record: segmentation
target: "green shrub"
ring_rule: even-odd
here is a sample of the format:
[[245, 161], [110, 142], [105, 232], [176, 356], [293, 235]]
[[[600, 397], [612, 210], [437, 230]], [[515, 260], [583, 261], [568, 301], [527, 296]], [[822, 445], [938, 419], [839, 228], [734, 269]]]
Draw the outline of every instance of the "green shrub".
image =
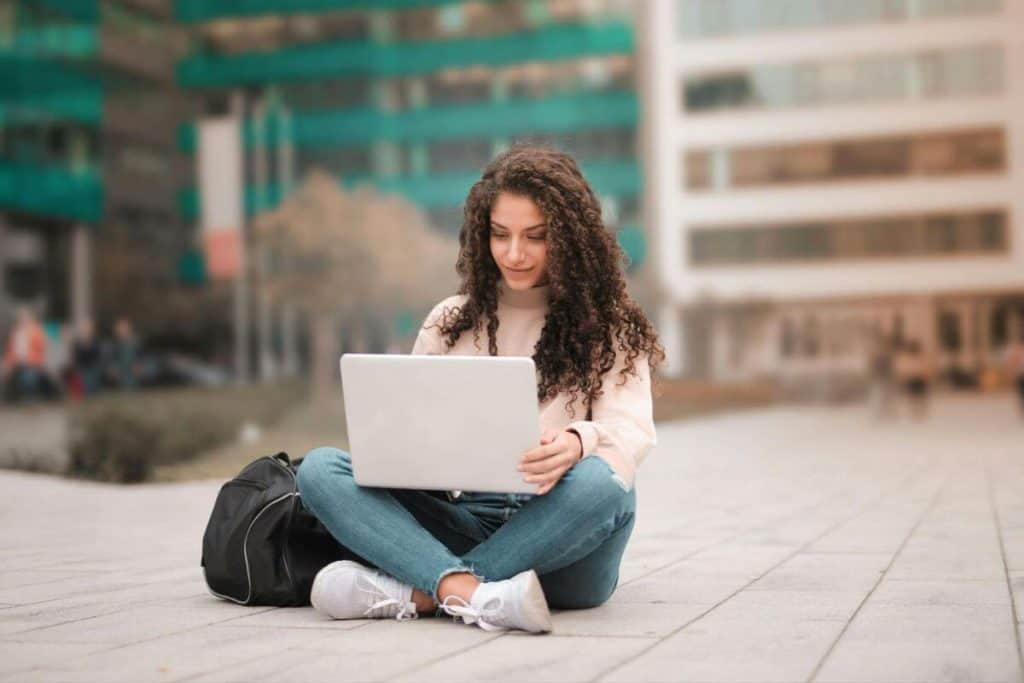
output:
[[122, 482], [138, 482], [147, 480], [155, 465], [182, 462], [237, 438], [241, 425], [248, 421], [264, 426], [272, 424], [303, 399], [304, 387], [295, 383], [224, 389], [181, 389], [106, 395], [86, 402], [75, 408], [70, 417], [70, 475], [105, 481]]

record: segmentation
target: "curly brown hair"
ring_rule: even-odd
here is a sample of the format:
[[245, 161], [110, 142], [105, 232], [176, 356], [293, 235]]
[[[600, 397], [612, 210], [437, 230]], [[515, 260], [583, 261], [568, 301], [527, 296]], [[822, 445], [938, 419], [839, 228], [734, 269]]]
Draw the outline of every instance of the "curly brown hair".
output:
[[541, 334], [532, 356], [538, 371], [538, 400], [543, 402], [564, 391], [569, 393], [569, 411], [575, 416], [574, 404], [581, 395], [587, 411], [601, 393], [602, 378], [614, 367], [617, 350], [625, 353], [625, 365], [620, 372], [621, 383], [636, 373], [636, 358], [646, 354], [652, 371], [665, 359], [653, 325], [627, 292], [623, 270], [626, 259], [613, 233], [604, 226], [599, 201], [570, 155], [548, 147], [522, 144], [513, 146], [490, 162], [469, 192], [465, 205], [456, 270], [461, 279], [459, 292], [468, 298], [439, 322], [440, 332], [450, 350], [464, 331], [472, 329], [477, 341], [486, 319], [489, 355], [497, 355], [497, 305], [500, 271], [490, 252], [491, 209], [500, 192], [529, 197], [539, 208], [548, 227], [548, 256], [549, 306]]

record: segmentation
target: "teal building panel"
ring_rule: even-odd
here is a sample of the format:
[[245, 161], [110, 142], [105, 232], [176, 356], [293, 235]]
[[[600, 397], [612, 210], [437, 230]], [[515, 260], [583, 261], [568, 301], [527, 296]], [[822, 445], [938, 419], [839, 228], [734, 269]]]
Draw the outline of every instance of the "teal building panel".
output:
[[494, 36], [386, 44], [350, 41], [299, 46], [268, 52], [226, 56], [195, 54], [177, 65], [179, 81], [187, 87], [221, 87], [353, 75], [399, 76], [431, 73], [445, 68], [479, 66], [502, 66], [532, 61], [549, 61], [605, 54], [631, 53], [633, 49], [633, 29], [625, 22], [555, 24], [534, 30]]
[[98, 53], [99, 43], [97, 26], [88, 24], [57, 24], [47, 26], [19, 29], [14, 32], [13, 39], [5, 44], [0, 43], [0, 56], [5, 57], [13, 55], [26, 58], [87, 59], [92, 58]]
[[[372, 178], [364, 177], [343, 178], [339, 181], [346, 187], [353, 187], [365, 183], [372, 184], [383, 192], [398, 194], [425, 208], [438, 208], [458, 206], [463, 202], [470, 188], [480, 177], [480, 170], [468, 170], [460, 172], [439, 174], [423, 177]], [[635, 197], [640, 191], [642, 180], [638, 163], [634, 160], [596, 161], [582, 164], [582, 171], [594, 190], [600, 194], [621, 197]], [[253, 214], [277, 204], [281, 199], [280, 186], [271, 184], [261, 192], [254, 186], [247, 187], [245, 201], [247, 213]], [[192, 187], [182, 191], [179, 197], [179, 204], [183, 215], [190, 218], [198, 217], [199, 210], [199, 198], [196, 188]]]
[[91, 222], [100, 221], [103, 209], [103, 187], [99, 174], [94, 172], [73, 173], [65, 170], [10, 163], [0, 163], [0, 208], [39, 215]]
[[[331, 147], [364, 146], [379, 140], [409, 143], [480, 137], [499, 138], [526, 134], [561, 133], [589, 129], [636, 126], [638, 118], [638, 104], [633, 91], [584, 91], [535, 100], [492, 102], [471, 105], [429, 107], [392, 113], [370, 108], [354, 108], [321, 112], [295, 112], [292, 117], [293, 142], [299, 146]], [[192, 151], [195, 145], [195, 127], [188, 123], [179, 130], [178, 141], [183, 150]], [[269, 116], [264, 139], [272, 144], [278, 139], [276, 117]], [[246, 146], [253, 146], [258, 143], [250, 120], [245, 124]]]
[[360, 10], [395, 10], [451, 4], [462, 0], [176, 0], [174, 5], [175, 15], [178, 20], [187, 23], [203, 22], [219, 18], [253, 16], [267, 14], [311, 13], [329, 11]]

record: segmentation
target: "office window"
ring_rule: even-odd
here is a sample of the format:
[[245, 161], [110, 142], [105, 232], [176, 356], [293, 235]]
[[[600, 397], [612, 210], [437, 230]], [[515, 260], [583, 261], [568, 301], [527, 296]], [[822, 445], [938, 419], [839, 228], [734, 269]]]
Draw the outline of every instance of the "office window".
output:
[[843, 261], [879, 258], [915, 258], [1000, 253], [1007, 249], [1005, 233], [1005, 214], [999, 210], [973, 213], [906, 216], [869, 219], [857, 219], [743, 227], [699, 227], [689, 231], [689, 260], [695, 266]]
[[838, 105], [851, 103], [943, 98], [964, 95], [994, 94], [1003, 91], [1003, 50], [997, 45], [976, 45], [914, 54], [868, 56], [850, 61], [766, 65], [742, 70], [691, 76], [682, 83], [682, 104], [687, 111], [695, 114], [708, 111], [751, 108], [776, 109], [815, 105]]
[[789, 183], [807, 183], [920, 175], [944, 175], [999, 172], [1005, 168], [1005, 136], [1000, 129], [982, 129], [913, 136], [890, 136], [878, 138], [809, 142], [800, 144], [689, 151], [685, 158], [687, 187], [691, 190], [717, 190]]
[[815, 27], [897, 22], [926, 18], [972, 16], [1001, 13], [1004, 0], [677, 0], [678, 28], [681, 37], [692, 40], [705, 37], [753, 34], [781, 30], [795, 30]]

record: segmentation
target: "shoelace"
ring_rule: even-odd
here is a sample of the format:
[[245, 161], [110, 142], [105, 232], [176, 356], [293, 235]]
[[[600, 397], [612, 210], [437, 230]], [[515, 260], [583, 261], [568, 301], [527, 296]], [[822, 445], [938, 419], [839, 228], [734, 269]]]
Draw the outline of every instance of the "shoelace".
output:
[[402, 601], [390, 596], [386, 590], [371, 577], [367, 576], [358, 577], [371, 584], [369, 588], [358, 586], [361, 591], [375, 597], [384, 596], [383, 600], [376, 601], [362, 614], [368, 618], [392, 616], [389, 612], [394, 611], [385, 609], [398, 605], [398, 609], [394, 615], [398, 621], [415, 619], [419, 616], [416, 611], [415, 603]]
[[499, 615], [503, 604], [502, 599], [498, 597], [493, 598], [489, 601], [479, 610], [473, 607], [463, 599], [454, 595], [450, 595], [440, 604], [440, 608], [448, 615], [462, 618], [465, 624], [476, 624], [486, 631], [498, 631], [507, 630], [507, 628], [490, 622], [489, 618]]

